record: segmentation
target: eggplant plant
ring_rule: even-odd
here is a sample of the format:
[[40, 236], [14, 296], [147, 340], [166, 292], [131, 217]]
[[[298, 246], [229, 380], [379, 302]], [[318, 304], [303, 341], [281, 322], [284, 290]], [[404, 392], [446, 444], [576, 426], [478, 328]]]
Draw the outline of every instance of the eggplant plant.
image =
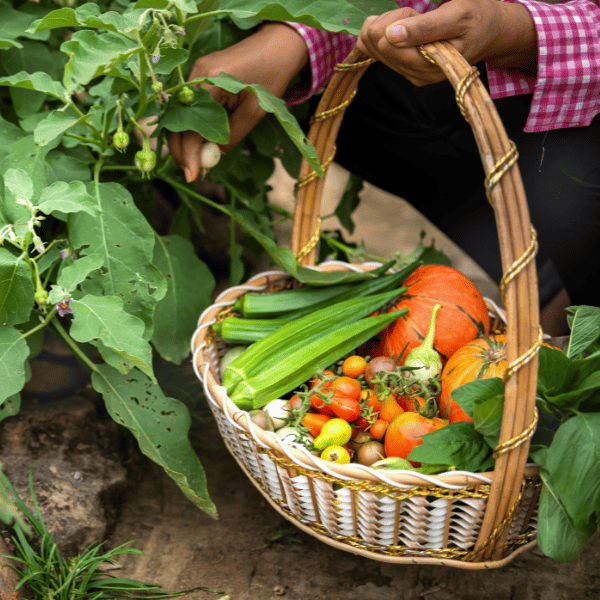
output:
[[[230, 45], [251, 32], [261, 19], [298, 21], [314, 27], [357, 34], [366, 16], [395, 8], [394, 0], [342, 0], [309, 4], [288, 0], [275, 3], [262, 0], [160, 0], [77, 2], [73, 0], [0, 2], [0, 337], [0, 420], [19, 412], [21, 392], [30, 375], [29, 362], [40, 349], [44, 328], [52, 329], [92, 371], [92, 387], [101, 394], [111, 416], [135, 435], [142, 452], [160, 465], [199, 508], [216, 517], [217, 511], [208, 494], [203, 468], [188, 439], [190, 412], [185, 403], [164, 393], [157, 381], [152, 359], [157, 355], [177, 365], [189, 358], [191, 338], [198, 316], [209, 303], [216, 278], [192, 245], [192, 225], [202, 232], [202, 208], [209, 206], [228, 215], [232, 226], [246, 233], [245, 245], [270, 254], [273, 261], [302, 280], [334, 278], [298, 266], [290, 250], [278, 246], [272, 227], [272, 211], [265, 197], [276, 156], [294, 176], [303, 155], [321, 175], [316, 153], [285, 103], [262, 88], [225, 74], [185, 81], [199, 55]], [[208, 176], [227, 190], [227, 202], [211, 201], [187, 184], [166, 150], [167, 131], [195, 130], [211, 143], [224, 144], [229, 138], [228, 112], [196, 84], [209, 83], [233, 92], [245, 90], [255, 95], [268, 117], [242, 144], [222, 158]], [[166, 182], [179, 198], [169, 222], [153, 215], [150, 198], [158, 181]], [[244, 276], [240, 245], [232, 234], [230, 282], [238, 283]], [[151, 138], [142, 124], [149, 119], [156, 127]]]

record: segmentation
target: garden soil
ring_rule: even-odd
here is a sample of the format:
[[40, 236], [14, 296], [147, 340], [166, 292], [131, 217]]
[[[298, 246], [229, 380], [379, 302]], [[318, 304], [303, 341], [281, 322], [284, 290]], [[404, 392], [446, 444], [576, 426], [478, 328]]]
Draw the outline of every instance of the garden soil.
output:
[[[113, 574], [157, 583], [172, 591], [203, 586], [185, 596], [191, 600], [218, 600], [225, 596], [232, 600], [272, 600], [280, 597], [295, 600], [579, 600], [600, 598], [600, 544], [594, 539], [576, 564], [561, 565], [543, 556], [537, 548], [523, 552], [504, 568], [492, 570], [468, 570], [437, 566], [397, 565], [367, 559], [332, 547], [301, 531], [278, 514], [256, 489], [230, 454], [220, 438], [211, 414], [205, 409], [199, 409], [201, 419], [195, 419], [190, 436], [206, 472], [209, 493], [219, 512], [218, 520], [211, 518], [195, 507], [166, 475], [161, 475], [152, 464], [146, 462], [124, 498], [116, 527], [109, 541], [110, 546], [129, 541], [149, 556], [127, 556], [123, 561], [124, 569]], [[395, 249], [413, 249], [423, 228], [453, 259], [453, 264], [474, 278], [487, 297], [497, 297], [497, 289], [482, 271], [405, 203], [367, 186], [356, 218], [358, 225], [354, 240], [364, 239], [369, 250], [389, 256]], [[280, 173], [274, 178], [274, 201], [290, 209], [293, 182]], [[323, 214], [332, 213], [326, 205], [334, 202], [344, 185], [344, 173], [339, 170], [326, 191]]]

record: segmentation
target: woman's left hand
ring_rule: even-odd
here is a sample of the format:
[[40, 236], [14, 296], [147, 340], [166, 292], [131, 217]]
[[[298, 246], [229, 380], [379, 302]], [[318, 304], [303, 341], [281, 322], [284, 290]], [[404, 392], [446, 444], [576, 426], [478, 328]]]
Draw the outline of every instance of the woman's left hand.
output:
[[499, 67], [511, 67], [536, 70], [537, 64], [537, 38], [533, 20], [528, 10], [522, 4], [493, 0], [452, 0], [429, 12], [421, 14], [413, 9], [405, 7], [381, 15], [367, 18], [361, 30], [357, 45], [358, 49], [400, 73], [416, 85], [425, 85], [442, 81], [445, 77], [441, 70], [422, 56], [417, 47], [422, 44], [435, 41], [446, 40], [458, 50], [471, 65], [483, 60]]

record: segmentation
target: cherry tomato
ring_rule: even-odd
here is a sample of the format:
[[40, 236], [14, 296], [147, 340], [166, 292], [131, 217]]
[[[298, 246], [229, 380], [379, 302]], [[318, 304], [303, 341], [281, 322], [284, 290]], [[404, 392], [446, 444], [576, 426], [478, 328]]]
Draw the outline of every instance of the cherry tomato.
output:
[[370, 426], [369, 432], [372, 437], [377, 440], [381, 440], [384, 436], [386, 432], [388, 426], [388, 422], [382, 419], [377, 419], [371, 427]]
[[361, 385], [357, 380], [346, 376], [335, 378], [331, 384], [332, 389], [339, 395], [354, 399], [358, 401], [361, 396]]
[[[386, 455], [388, 457], [394, 456], [406, 459], [414, 447], [420, 445], [423, 441], [422, 436], [439, 428], [441, 425], [414, 412], [405, 412], [393, 420], [388, 426], [386, 433], [384, 442]], [[410, 461], [413, 466], [420, 466], [420, 463]]]
[[322, 374], [322, 379], [316, 375], [311, 378], [309, 382], [309, 388], [312, 389], [318, 385], [321, 381], [325, 381], [327, 383], [337, 377], [332, 371], [328, 370], [324, 370]]
[[353, 355], [345, 359], [342, 366], [342, 371], [344, 375], [355, 379], [364, 373], [367, 365], [367, 361], [362, 357], [357, 355]]
[[319, 435], [324, 424], [332, 418], [327, 415], [319, 413], [307, 413], [302, 420], [302, 425], [308, 429], [310, 434], [311, 435], [316, 438]]
[[381, 406], [381, 403], [373, 390], [362, 390], [361, 397], [361, 402], [362, 408], [360, 417], [356, 421], [356, 425], [363, 430], [367, 430], [375, 421], [378, 417]]

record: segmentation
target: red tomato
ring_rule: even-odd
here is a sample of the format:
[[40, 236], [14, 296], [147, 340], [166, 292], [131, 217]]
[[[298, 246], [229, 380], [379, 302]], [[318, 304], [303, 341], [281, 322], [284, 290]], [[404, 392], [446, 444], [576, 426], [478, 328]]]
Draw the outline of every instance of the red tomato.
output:
[[[405, 412], [397, 417], [389, 424], [386, 432], [384, 445], [387, 457], [394, 456], [400, 457], [406, 459], [414, 447], [420, 445], [423, 441], [422, 436], [439, 428], [440, 424], [433, 421], [413, 412]], [[419, 467], [420, 463], [410, 461], [413, 466]]]
[[354, 399], [358, 401], [361, 396], [361, 385], [357, 380], [346, 376], [335, 378], [331, 384], [332, 389], [339, 395]]
[[316, 438], [319, 435], [324, 424], [332, 418], [327, 415], [319, 413], [307, 413], [302, 420], [302, 425], [308, 429], [310, 434], [311, 435]]

